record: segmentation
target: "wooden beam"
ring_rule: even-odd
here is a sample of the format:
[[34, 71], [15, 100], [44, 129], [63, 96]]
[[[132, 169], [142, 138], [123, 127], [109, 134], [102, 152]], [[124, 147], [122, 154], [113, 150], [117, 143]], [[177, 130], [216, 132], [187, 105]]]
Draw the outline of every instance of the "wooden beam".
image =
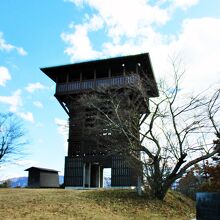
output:
[[60, 101], [57, 97], [57, 101], [58, 100], [60, 104], [63, 108], [67, 114], [69, 117], [70, 115], [68, 108], [64, 105], [62, 101]]

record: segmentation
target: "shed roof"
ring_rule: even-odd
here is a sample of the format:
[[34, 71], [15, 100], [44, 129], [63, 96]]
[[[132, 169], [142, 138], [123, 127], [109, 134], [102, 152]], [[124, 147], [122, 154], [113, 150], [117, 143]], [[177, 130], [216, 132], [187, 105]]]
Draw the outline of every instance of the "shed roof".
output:
[[58, 173], [59, 171], [52, 169], [43, 168], [37, 167], [32, 167], [25, 169], [25, 171], [36, 170], [48, 172]]

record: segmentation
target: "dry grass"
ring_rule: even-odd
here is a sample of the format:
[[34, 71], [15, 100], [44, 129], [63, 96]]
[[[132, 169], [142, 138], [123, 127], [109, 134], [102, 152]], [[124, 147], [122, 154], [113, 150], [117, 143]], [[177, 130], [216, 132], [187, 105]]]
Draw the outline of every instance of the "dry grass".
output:
[[129, 219], [143, 219], [160, 220], [165, 219], [174, 220], [178, 219], [186, 220], [191, 219], [195, 216], [194, 209], [194, 203], [180, 194], [171, 192], [169, 192], [164, 202], [153, 200], [153, 201], [143, 197], [138, 197], [135, 192], [128, 190], [89, 190], [85, 191], [77, 190], [49, 189], [0, 189], [0, 218], [3, 219], [81, 219], [93, 219], [108, 220], [112, 219], [116, 220]]

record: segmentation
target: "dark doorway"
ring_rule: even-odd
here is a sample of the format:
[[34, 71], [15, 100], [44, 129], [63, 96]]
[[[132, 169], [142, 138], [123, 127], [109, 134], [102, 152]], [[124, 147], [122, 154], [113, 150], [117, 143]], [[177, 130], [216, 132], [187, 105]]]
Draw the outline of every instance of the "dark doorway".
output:
[[91, 187], [99, 187], [99, 183], [100, 175], [99, 165], [91, 165]]

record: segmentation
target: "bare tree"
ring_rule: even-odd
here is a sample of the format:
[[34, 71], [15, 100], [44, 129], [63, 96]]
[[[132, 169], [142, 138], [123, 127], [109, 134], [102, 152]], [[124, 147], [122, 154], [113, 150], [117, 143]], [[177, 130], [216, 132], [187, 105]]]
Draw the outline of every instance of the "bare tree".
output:
[[[151, 85], [150, 80], [147, 76], [134, 83], [122, 88], [110, 88], [106, 87], [100, 88], [91, 94], [85, 95], [81, 98], [81, 102], [85, 107], [91, 109], [87, 113], [87, 118], [90, 124], [87, 128], [88, 137], [100, 143], [100, 147], [110, 154], [123, 154], [128, 161], [132, 165], [140, 168], [139, 163], [144, 167], [143, 174], [152, 196], [161, 200], [163, 200], [168, 190], [177, 179], [183, 176], [188, 170], [192, 166], [215, 155], [220, 152], [219, 131], [217, 120], [219, 116], [219, 110], [220, 106], [219, 101], [220, 93], [219, 89], [209, 100], [202, 93], [195, 96], [185, 94], [180, 85], [184, 71], [180, 72], [180, 66], [173, 62], [173, 85], [167, 86], [164, 80], [159, 83], [160, 98], [149, 98], [147, 90]], [[218, 139], [213, 142], [215, 133]], [[139, 153], [141, 150], [141, 158]]]
[[2, 163], [9, 162], [13, 161], [19, 158], [24, 154], [23, 151], [23, 146], [27, 143], [24, 139], [24, 132], [23, 127], [20, 120], [13, 114], [11, 113], [6, 114], [0, 113], [0, 164]]
[[[208, 106], [207, 110], [209, 119], [211, 122], [211, 128], [214, 129], [215, 134], [217, 139], [214, 140], [214, 144], [218, 147], [220, 146], [220, 114], [219, 116], [220, 108], [220, 89], [216, 90], [211, 98], [208, 103]], [[212, 158], [216, 161], [220, 161], [220, 153], [219, 153]]]

